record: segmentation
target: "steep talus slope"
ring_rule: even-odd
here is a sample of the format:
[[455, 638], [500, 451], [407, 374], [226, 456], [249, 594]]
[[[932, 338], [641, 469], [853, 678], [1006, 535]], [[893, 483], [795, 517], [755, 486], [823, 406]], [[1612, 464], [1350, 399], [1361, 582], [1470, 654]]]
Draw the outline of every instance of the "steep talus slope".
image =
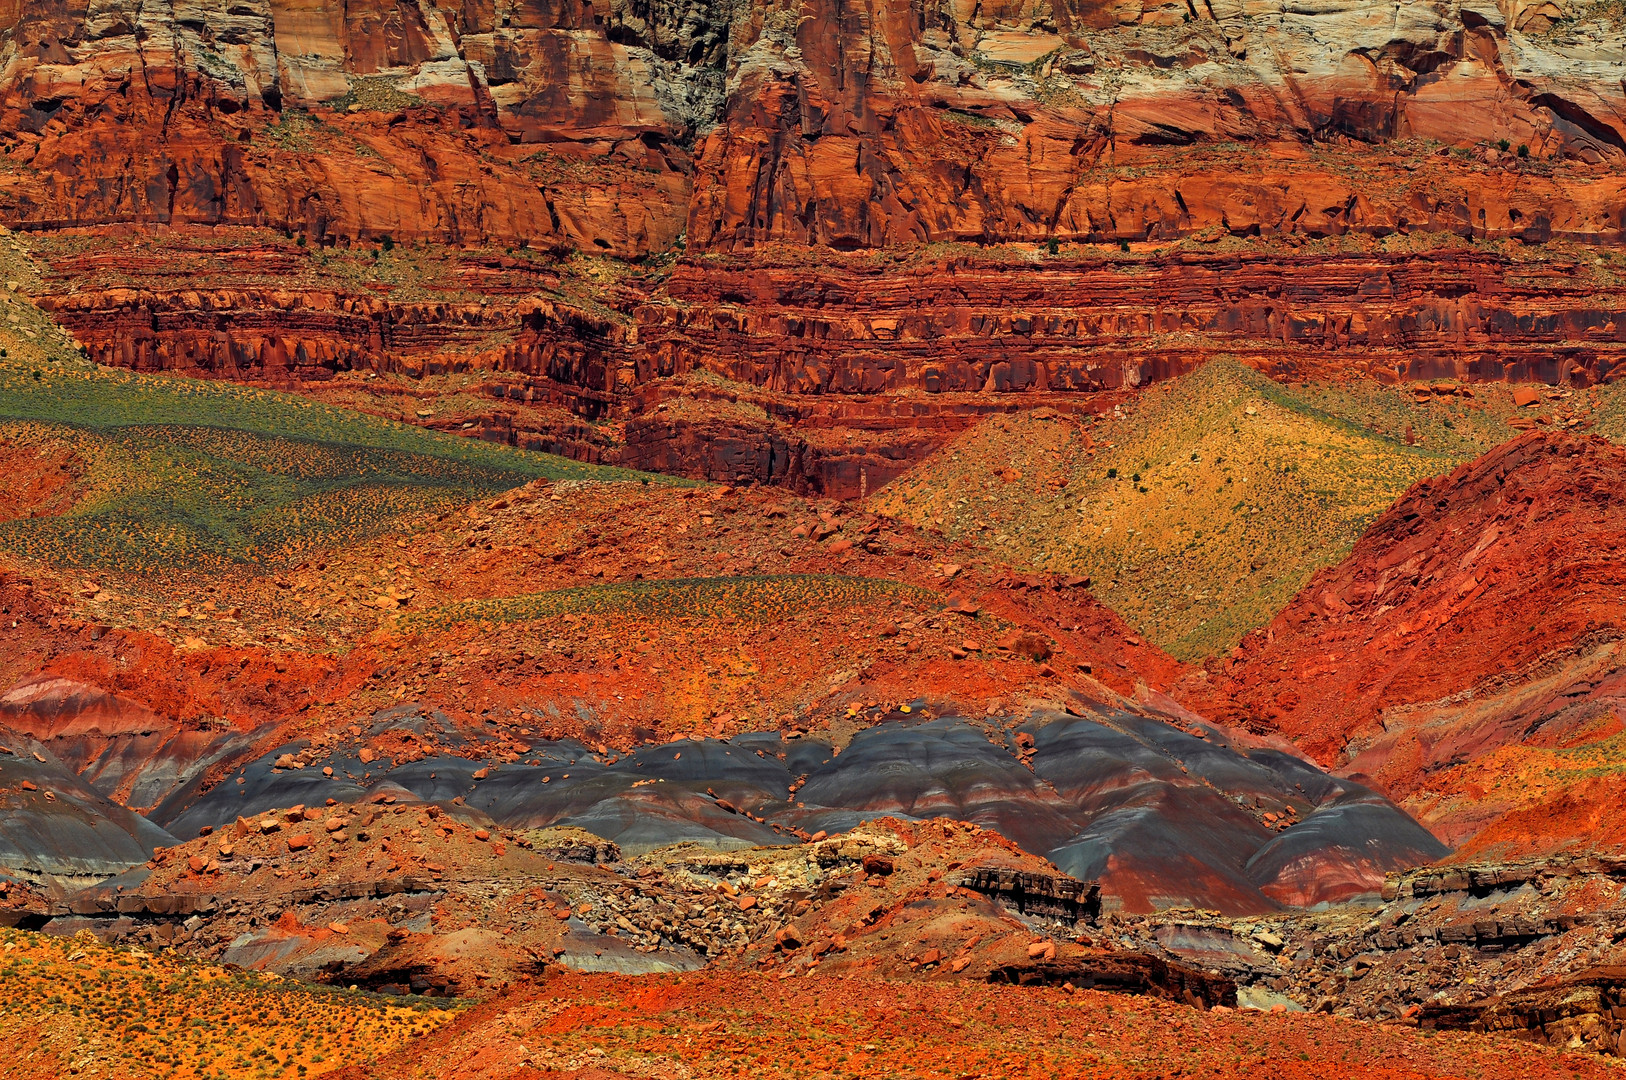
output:
[[1616, 804], [1619, 732], [1621, 604], [1626, 592], [1620, 479], [1626, 453], [1597, 437], [1531, 433], [1434, 480], [1419, 483], [1374, 523], [1344, 562], [1320, 572], [1272, 623], [1248, 635], [1230, 659], [1210, 667], [1210, 678], [1233, 696], [1249, 719], [1285, 734], [1329, 768], [1364, 778], [1404, 802], [1447, 839], [1460, 843], [1501, 818], [1480, 843], [1539, 848], [1582, 838], [1605, 845], [1619, 839], [1610, 815], [1582, 811], [1581, 803]]

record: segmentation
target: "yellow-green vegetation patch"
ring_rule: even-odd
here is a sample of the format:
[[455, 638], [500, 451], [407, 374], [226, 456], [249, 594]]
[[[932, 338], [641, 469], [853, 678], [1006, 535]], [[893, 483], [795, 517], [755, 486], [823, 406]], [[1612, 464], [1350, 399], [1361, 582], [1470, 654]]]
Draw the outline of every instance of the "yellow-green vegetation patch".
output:
[[1538, 386], [1542, 399], [1541, 409], [1521, 409], [1512, 402], [1517, 385], [1504, 383], [1460, 383], [1442, 380], [1386, 385], [1362, 379], [1343, 382], [1309, 382], [1288, 387], [1289, 393], [1311, 407], [1383, 436], [1441, 452], [1459, 460], [1469, 460], [1502, 444], [1520, 433], [1507, 422], [1520, 416], [1546, 416], [1553, 411], [1549, 405], [1562, 401], [1567, 409], [1590, 409], [1594, 393]]
[[58, 1043], [73, 1059], [62, 1064], [86, 1075], [184, 1077], [315, 1076], [338, 1067], [374, 1061], [408, 1039], [428, 1034], [460, 1014], [462, 1003], [403, 999], [285, 980], [273, 975], [221, 969], [167, 953], [160, 955], [102, 945], [87, 931], [68, 939], [8, 929], [0, 932], [0, 1038], [30, 1032], [48, 1054]]
[[354, 104], [366, 110], [393, 111], [424, 107], [428, 102], [419, 96], [401, 91], [387, 77], [351, 77], [349, 93], [334, 103], [335, 107], [347, 109]]
[[1268, 621], [1318, 569], [1342, 559], [1366, 526], [1410, 485], [1478, 452], [1467, 437], [1443, 450], [1411, 445], [1320, 407], [1315, 395], [1282, 386], [1239, 363], [1220, 359], [1185, 377], [1151, 387], [1114, 415], [1088, 427], [1093, 454], [1080, 430], [1065, 422], [1022, 417], [989, 420], [875, 497], [877, 510], [977, 539], [1013, 561], [1092, 577], [1094, 593], [1150, 639], [1184, 660], [1228, 651], [1247, 631]]
[[410, 515], [443, 511], [538, 479], [675, 482], [670, 479], [450, 436], [260, 389], [103, 369], [81, 362], [29, 363], [0, 358], [0, 431], [9, 441], [65, 447], [87, 463], [80, 498], [61, 516], [0, 524], [0, 547], [64, 565], [133, 570], [222, 567], [234, 563], [287, 561], [309, 550], [378, 534]]
[[928, 601], [938, 598], [928, 590], [887, 579], [839, 575], [754, 575], [721, 577], [645, 580], [569, 588], [511, 597], [466, 601], [406, 617], [405, 623], [441, 628], [480, 621], [517, 622], [540, 620], [567, 615], [628, 615], [654, 620], [733, 618], [740, 621], [773, 622], [799, 612], [851, 607], [880, 601], [895, 602], [901, 598]]

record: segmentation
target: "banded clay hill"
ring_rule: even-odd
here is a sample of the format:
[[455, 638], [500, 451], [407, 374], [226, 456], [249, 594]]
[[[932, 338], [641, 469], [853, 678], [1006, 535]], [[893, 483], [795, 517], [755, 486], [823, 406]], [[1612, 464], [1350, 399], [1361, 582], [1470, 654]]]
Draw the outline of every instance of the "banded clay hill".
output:
[[1626, 1052], [1626, 733], [1622, 727], [1626, 423], [1626, 11], [1617, 0], [1130, 0], [997, 4], [232, 0], [0, 0], [0, 1074], [88, 1078], [527, 1077], [1604, 1076]]

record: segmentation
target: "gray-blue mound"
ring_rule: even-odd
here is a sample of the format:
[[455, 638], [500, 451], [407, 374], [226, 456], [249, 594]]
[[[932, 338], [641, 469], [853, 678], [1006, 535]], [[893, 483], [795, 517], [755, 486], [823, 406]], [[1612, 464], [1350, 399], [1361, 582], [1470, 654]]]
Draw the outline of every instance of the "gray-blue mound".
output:
[[[73, 888], [120, 873], [149, 859], [155, 847], [177, 844], [175, 837], [142, 816], [112, 802], [54, 760], [36, 761], [31, 749], [0, 755], [0, 866], [36, 882]], [[7, 737], [6, 745], [17, 749], [22, 740]]]
[[[1360, 785], [1333, 777], [1281, 750], [1240, 745], [1221, 729], [1204, 727], [1200, 737], [1135, 711], [1099, 710], [1089, 717], [1044, 712], [1013, 732], [954, 716], [923, 722], [893, 720], [861, 732], [841, 751], [823, 739], [752, 733], [727, 740], [685, 740], [611, 757], [572, 740], [534, 744], [520, 763], [497, 765], [446, 753], [394, 766], [387, 761], [361, 762], [358, 748], [342, 750], [299, 769], [273, 769], [278, 756], [303, 749], [299, 744], [278, 747], [203, 794], [190, 785], [159, 806], [151, 816], [179, 837], [272, 808], [382, 796], [433, 801], [458, 799], [507, 827], [577, 826], [614, 841], [630, 854], [683, 840], [724, 847], [794, 843], [798, 834], [841, 831], [875, 817], [953, 817], [995, 830], [1075, 876], [1101, 880], [1106, 898], [1136, 910], [1188, 904], [1238, 914], [1375, 893], [1386, 871], [1433, 861], [1448, 850], [1393, 804]], [[444, 717], [395, 712], [373, 726], [426, 729], [446, 751], [468, 745]]]

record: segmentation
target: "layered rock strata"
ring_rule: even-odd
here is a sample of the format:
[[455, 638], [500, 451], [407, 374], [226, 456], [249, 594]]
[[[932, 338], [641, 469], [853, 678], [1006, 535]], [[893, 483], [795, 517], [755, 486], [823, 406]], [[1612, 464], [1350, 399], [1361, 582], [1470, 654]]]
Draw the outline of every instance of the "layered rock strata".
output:
[[[309, 235], [524, 239], [630, 254], [662, 249], [685, 231], [691, 246], [737, 250], [769, 240], [847, 248], [962, 240], [1139, 239], [1219, 225], [1235, 232], [1441, 229], [1619, 238], [1619, 179], [1607, 166], [1626, 153], [1626, 123], [1617, 71], [1619, 33], [1600, 6], [1527, 0], [1376, 7], [1362, 3], [1055, 4], [980, 8], [874, 0], [855, 10], [821, 3], [549, 5], [513, 0], [473, 8], [430, 0], [328, 8], [292, 3], [8, 2], [0, 11], [0, 129], [13, 133], [0, 201], [7, 219], [39, 229], [139, 221], [270, 225]], [[1315, 147], [1411, 139], [1480, 152], [1454, 165], [1459, 191], [1414, 184], [1398, 169], [1381, 180], [1316, 170]], [[1192, 147], [1267, 147], [1264, 160], [1309, 158], [1307, 178], [1215, 172], [1186, 160]], [[1569, 169], [1565, 181], [1509, 178], [1507, 166]]]
[[[537, 293], [458, 300], [418, 300], [326, 290], [179, 287], [162, 281], [136, 287], [86, 288], [84, 277], [119, 273], [122, 256], [60, 258], [40, 300], [97, 361], [118, 366], [298, 385], [357, 370], [428, 378], [477, 374], [491, 409], [443, 414], [428, 422], [480, 437], [589, 460], [732, 482], [771, 483], [848, 498], [877, 489], [981, 415], [1016, 407], [1082, 407], [1070, 394], [1125, 392], [1193, 369], [1218, 353], [1231, 353], [1278, 377], [1527, 381], [1584, 386], [1611, 379], [1626, 356], [1626, 295], [1605, 270], [1578, 256], [1550, 254], [1530, 263], [1496, 250], [1439, 245], [1420, 253], [1351, 250], [1318, 254], [1198, 245], [1147, 255], [958, 255], [930, 261], [828, 256], [811, 267], [791, 254], [681, 261], [668, 276], [618, 288], [612, 310], [547, 295], [560, 284], [544, 262], [505, 257], [504, 280]], [[312, 255], [286, 243], [229, 257], [227, 275], [259, 275], [266, 259], [291, 273], [308, 271]], [[470, 256], [456, 261], [460, 281], [483, 269], [488, 259]]]

